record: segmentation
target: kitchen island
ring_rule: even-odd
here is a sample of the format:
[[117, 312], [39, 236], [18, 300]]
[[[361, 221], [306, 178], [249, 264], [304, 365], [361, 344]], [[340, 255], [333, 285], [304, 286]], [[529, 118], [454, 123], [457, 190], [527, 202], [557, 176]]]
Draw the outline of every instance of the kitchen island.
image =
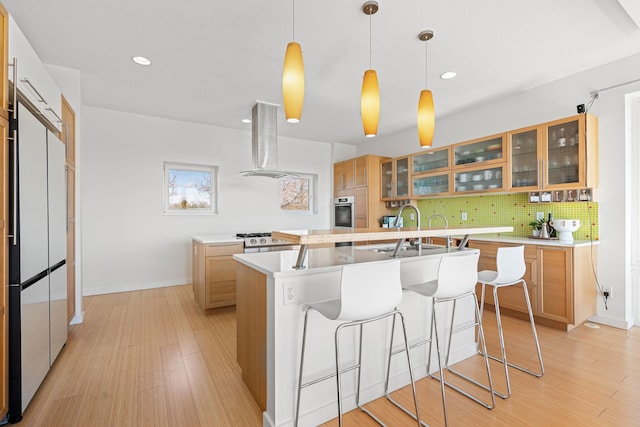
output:
[[[303, 259], [305, 268], [297, 268], [300, 252], [294, 251], [236, 254], [237, 268], [237, 357], [245, 383], [263, 412], [263, 426], [289, 426], [293, 423], [303, 319], [301, 305], [339, 297], [341, 271], [342, 265], [388, 260], [390, 255], [387, 249], [395, 244], [388, 244], [326, 248], [307, 248]], [[386, 361], [384, 349], [390, 333], [390, 323], [367, 326], [364, 354], [361, 401], [366, 402], [383, 396]], [[406, 285], [436, 279], [441, 256], [457, 256], [468, 251], [431, 245], [423, 248], [421, 253], [409, 247], [401, 253], [401, 281]], [[314, 315], [309, 330], [305, 376], [332, 372], [334, 365], [333, 335], [335, 323]], [[300, 425], [317, 425], [336, 417], [335, 381], [326, 381], [303, 390]], [[428, 299], [407, 292], [399, 308], [405, 316], [409, 341], [417, 342], [428, 334], [430, 310]], [[474, 334], [471, 328], [467, 333], [457, 334], [451, 348], [451, 360], [455, 362], [476, 354]], [[331, 236], [315, 231], [273, 232], [274, 237], [314, 236], [311, 243], [306, 237], [299, 237], [302, 245], [344, 240], [346, 233], [335, 233]], [[404, 235], [393, 229], [379, 237], [377, 228], [375, 237], [365, 232], [358, 233], [357, 239], [367, 240], [418, 237], [424, 232], [435, 232], [438, 236], [448, 235], [451, 230], [406, 230]], [[390, 389], [401, 388], [409, 383], [406, 361], [399, 356], [392, 359]], [[426, 377], [427, 347], [422, 346], [411, 351], [412, 361], [416, 378]], [[345, 412], [355, 407], [355, 374], [351, 373], [343, 376], [344, 404]], [[356, 350], [355, 340], [345, 339], [341, 352], [345, 365], [354, 359]], [[470, 299], [467, 305], [459, 306], [456, 324], [465, 323], [474, 318]], [[491, 233], [512, 231], [510, 227], [464, 229], [475, 234], [485, 231]], [[434, 359], [432, 367], [437, 366]]]

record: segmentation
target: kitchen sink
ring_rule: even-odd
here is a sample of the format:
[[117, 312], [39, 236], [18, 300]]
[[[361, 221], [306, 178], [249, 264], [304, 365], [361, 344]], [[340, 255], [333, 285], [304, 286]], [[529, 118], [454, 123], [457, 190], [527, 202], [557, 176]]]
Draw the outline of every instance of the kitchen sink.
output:
[[[418, 248], [415, 246], [402, 246], [398, 252], [398, 256], [412, 256], [418, 254]], [[383, 253], [387, 253], [391, 254], [395, 249], [395, 245], [393, 246], [383, 247], [369, 248], [365, 249], [374, 252]], [[445, 246], [433, 245], [422, 245], [422, 251], [430, 251], [434, 250], [445, 249]]]

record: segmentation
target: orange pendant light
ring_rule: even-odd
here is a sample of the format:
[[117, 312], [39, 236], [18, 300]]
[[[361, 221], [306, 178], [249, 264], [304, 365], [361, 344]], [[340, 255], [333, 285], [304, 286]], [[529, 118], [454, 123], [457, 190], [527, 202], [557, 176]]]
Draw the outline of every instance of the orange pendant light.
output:
[[363, 80], [361, 98], [361, 116], [365, 137], [375, 137], [377, 133], [380, 111], [380, 95], [377, 74], [375, 70], [371, 69], [371, 15], [375, 14], [378, 10], [378, 3], [374, 1], [367, 1], [363, 6], [363, 12], [370, 17], [370, 68], [365, 72]]
[[361, 101], [361, 114], [364, 132], [366, 137], [375, 137], [377, 133], [378, 124], [380, 112], [380, 96], [377, 75], [376, 71], [370, 69], [365, 72], [362, 88]]
[[[431, 147], [434, 133], [435, 123], [435, 118], [433, 96], [431, 91], [427, 89], [421, 91], [419, 101], [417, 118], [418, 132], [421, 147]], [[423, 41], [429, 41], [433, 36], [433, 31], [427, 30], [422, 32], [418, 36], [418, 38]], [[426, 76], [425, 78], [425, 87], [426, 85]]]
[[292, 41], [287, 46], [284, 62], [282, 80], [283, 101], [286, 120], [290, 123], [298, 123], [301, 117], [304, 99], [304, 67], [301, 47], [299, 43], [295, 42], [295, 0], [292, 0]]
[[285, 56], [282, 81], [284, 110], [287, 122], [296, 123], [300, 121], [304, 99], [304, 69], [302, 53], [300, 44], [296, 42], [290, 42], [287, 47]]
[[421, 90], [419, 101], [418, 110], [418, 133], [421, 147], [431, 147], [434, 133], [435, 119], [433, 98], [431, 90]]

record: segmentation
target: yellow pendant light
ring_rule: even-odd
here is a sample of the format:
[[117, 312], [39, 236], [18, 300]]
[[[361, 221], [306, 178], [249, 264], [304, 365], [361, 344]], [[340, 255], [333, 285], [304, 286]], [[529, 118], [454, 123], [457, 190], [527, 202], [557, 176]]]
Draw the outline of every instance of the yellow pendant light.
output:
[[374, 1], [368, 1], [363, 6], [363, 12], [370, 17], [370, 68], [365, 72], [363, 81], [361, 99], [361, 115], [365, 137], [375, 137], [377, 133], [378, 124], [380, 112], [380, 95], [376, 70], [371, 69], [371, 15], [375, 14], [378, 10], [378, 3]]
[[[434, 133], [435, 122], [434, 105], [432, 91], [425, 89], [421, 91], [419, 100], [417, 120], [418, 118], [418, 133], [421, 147], [431, 147]], [[433, 31], [429, 30], [421, 32], [418, 36], [418, 38], [423, 41], [428, 41], [434, 36]], [[425, 75], [425, 87], [427, 86]], [[425, 73], [427, 68], [425, 65]]]
[[[290, 123], [297, 123], [300, 121], [304, 99], [304, 67], [301, 47], [299, 43], [292, 41], [287, 46], [284, 62], [282, 79], [283, 101], [286, 120]], [[295, 41], [295, 17], [294, 15], [293, 34], [293, 38]], [[295, 2], [293, 1], [293, 8], [295, 16]]]

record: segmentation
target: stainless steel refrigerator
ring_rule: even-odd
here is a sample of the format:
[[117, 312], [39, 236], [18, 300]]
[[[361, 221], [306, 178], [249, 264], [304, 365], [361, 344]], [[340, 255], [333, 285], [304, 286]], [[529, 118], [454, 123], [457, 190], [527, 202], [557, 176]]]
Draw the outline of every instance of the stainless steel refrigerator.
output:
[[9, 410], [6, 420], [13, 423], [21, 420], [23, 412], [33, 397], [67, 339], [66, 250], [66, 191], [65, 146], [21, 101], [16, 106], [17, 120], [12, 120], [10, 128], [14, 136], [10, 149], [10, 200], [9, 280]]

